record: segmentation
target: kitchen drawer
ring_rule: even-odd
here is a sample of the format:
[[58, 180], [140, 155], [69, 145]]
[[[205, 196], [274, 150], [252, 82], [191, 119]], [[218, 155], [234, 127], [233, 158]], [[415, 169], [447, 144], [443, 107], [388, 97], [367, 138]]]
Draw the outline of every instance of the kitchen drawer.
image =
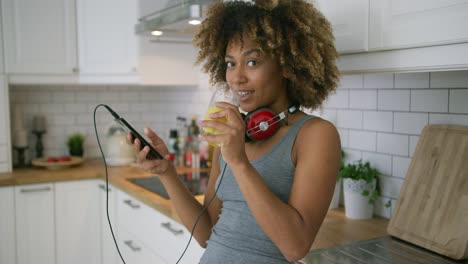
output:
[[[182, 253], [190, 237], [190, 232], [182, 225], [153, 209], [145, 205], [136, 199], [123, 192], [118, 192], [118, 214], [119, 224], [133, 234], [152, 249], [159, 255], [170, 263], [175, 263]], [[193, 238], [190, 246], [181, 262], [179, 263], [193, 263], [199, 260], [204, 251]]]
[[118, 242], [121, 253], [126, 263], [151, 264], [170, 264], [167, 262], [157, 255], [134, 235], [128, 232], [124, 227], [119, 228]]

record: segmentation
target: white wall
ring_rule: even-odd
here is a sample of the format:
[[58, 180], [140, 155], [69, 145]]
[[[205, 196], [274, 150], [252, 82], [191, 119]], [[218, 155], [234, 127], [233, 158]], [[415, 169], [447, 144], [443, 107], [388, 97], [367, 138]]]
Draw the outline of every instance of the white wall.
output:
[[[339, 129], [343, 147], [348, 156], [348, 162], [360, 159], [369, 161], [382, 172], [381, 183], [382, 198], [378, 201], [375, 209], [377, 214], [389, 217], [392, 209], [385, 209], [384, 204], [390, 199], [394, 205], [399, 193], [422, 129], [425, 125], [439, 123], [468, 125], [468, 71], [442, 72], [398, 74], [372, 74], [343, 76], [340, 86], [335, 94], [324, 104], [323, 108], [313, 112], [333, 122]], [[201, 88], [193, 87], [63, 86], [14, 86], [10, 88], [11, 109], [15, 109], [15, 105], [20, 105], [25, 113], [26, 128], [31, 129], [33, 114], [41, 113], [47, 115], [48, 131], [45, 137], [45, 155], [61, 155], [67, 152], [65, 141], [68, 134], [81, 131], [87, 135], [85, 155], [89, 157], [100, 157], [93, 125], [93, 110], [98, 103], [106, 103], [141, 131], [145, 125], [153, 128], [166, 137], [169, 129], [176, 127], [176, 117], [180, 115], [189, 118], [193, 113], [202, 118], [210, 96], [206, 83], [202, 81]], [[105, 136], [106, 127], [113, 119], [104, 109], [99, 109], [97, 122], [101, 138]], [[35, 145], [35, 139], [31, 136], [29, 142]], [[34, 157], [34, 149], [32, 145], [30, 154]]]
[[343, 76], [341, 83], [336, 93], [328, 99], [323, 108], [313, 112], [331, 121], [338, 127], [340, 134], [343, 148], [348, 156], [347, 163], [361, 159], [368, 161], [378, 169], [383, 174], [381, 178], [381, 199], [377, 202], [375, 210], [378, 215], [389, 217], [392, 210], [383, 206], [390, 199], [394, 207], [410, 163], [420, 134], [424, 126], [430, 124], [455, 124], [468, 126], [468, 71], [456, 72], [435, 72], [399, 74], [372, 74]]

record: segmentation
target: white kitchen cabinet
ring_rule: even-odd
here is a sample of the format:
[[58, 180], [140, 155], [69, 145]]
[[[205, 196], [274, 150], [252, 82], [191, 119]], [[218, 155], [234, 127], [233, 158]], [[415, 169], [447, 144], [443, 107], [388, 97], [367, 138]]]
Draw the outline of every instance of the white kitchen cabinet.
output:
[[49, 0], [39, 2], [35, 0], [2, 0], [2, 12], [4, 28], [5, 52], [6, 72], [24, 74], [28, 73], [39, 74], [61, 74], [72, 73], [77, 70], [75, 0]]
[[137, 1], [133, 0], [79, 0], [77, 5], [78, 43], [79, 65], [80, 75], [95, 74], [113, 74], [136, 75], [137, 59], [137, 37], [134, 31], [134, 26], [137, 21]]
[[429, 46], [467, 42], [468, 38], [467, 16], [468, 12], [468, 0], [415, 0], [411, 1], [395, 0], [381, 0], [379, 1], [370, 1], [369, 50], [382, 50]]
[[[119, 191], [117, 195], [117, 211], [119, 223], [119, 227], [124, 228], [152, 250], [155, 254], [159, 256], [168, 263], [174, 263], [178, 260], [184, 249], [190, 237], [190, 232], [183, 226], [175, 221], [155, 210], [149, 207], [125, 193]], [[190, 246], [180, 263], [198, 263], [204, 251], [194, 239], [192, 239]]]
[[[338, 67], [342, 74], [390, 72], [406, 72], [464, 70], [468, 69], [468, 29], [465, 25], [468, 12], [468, 0], [437, 0], [425, 1], [421, 0], [413, 1], [392, 0], [350, 1], [353, 5], [346, 3], [335, 4], [335, 1], [315, 0], [316, 4], [329, 19], [333, 26], [337, 48], [341, 55], [338, 60]], [[368, 20], [367, 28], [363, 24]], [[360, 8], [353, 8], [356, 4]]]
[[10, 131], [9, 96], [9, 91], [5, 76], [0, 74], [0, 172], [7, 172], [11, 171], [12, 167], [11, 162], [11, 148]]
[[15, 222], [15, 214], [14, 191], [14, 187], [0, 187], [0, 249], [0, 263], [4, 264], [11, 263], [16, 263], [16, 258], [15, 251], [16, 253]]
[[17, 264], [51, 264], [55, 263], [55, 231], [54, 208], [54, 188], [53, 184], [36, 184], [30, 185], [15, 186], [15, 200], [16, 240]]
[[368, 47], [369, 4], [369, 0], [339, 1], [341, 0], [309, 0], [313, 5], [317, 7], [330, 22], [332, 24], [335, 41], [335, 46], [339, 53], [347, 53], [367, 51]]
[[3, 5], [3, 15], [4, 27], [6, 72], [10, 75], [9, 82], [15, 84], [62, 83], [107, 84], [138, 83], [139, 79], [137, 75], [137, 37], [134, 33], [134, 25], [137, 20], [137, 1], [127, 0], [112, 1], [108, 0], [97, 1], [87, 0], [49, 0], [39, 3], [33, 0], [1, 0]]
[[[107, 201], [107, 195], [105, 181], [98, 181], [97, 186], [100, 191], [100, 222], [102, 237], [101, 235], [102, 258], [102, 264], [114, 264], [121, 263], [111, 232], [108, 221], [107, 216], [106, 205]], [[117, 222], [115, 210], [116, 204], [116, 188], [109, 184], [108, 191], [108, 199], [109, 215], [113, 230], [117, 239], [117, 230], [116, 228]]]
[[97, 264], [101, 263], [101, 233], [100, 218], [101, 214], [100, 197], [101, 193], [98, 187], [98, 180], [83, 180], [81, 181], [75, 181], [59, 182], [55, 183], [55, 193], [56, 243], [57, 263], [62, 263], [75, 264], [82, 263]]

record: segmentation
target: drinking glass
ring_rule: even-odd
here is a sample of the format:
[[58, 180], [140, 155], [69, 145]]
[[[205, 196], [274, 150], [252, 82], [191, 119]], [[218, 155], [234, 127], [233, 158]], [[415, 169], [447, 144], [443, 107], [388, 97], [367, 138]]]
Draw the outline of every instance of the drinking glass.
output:
[[[234, 105], [239, 106], [239, 97], [237, 93], [231, 89], [227, 83], [223, 82], [215, 85], [213, 93], [209, 103], [208, 109], [205, 116], [205, 120], [215, 120], [221, 122], [227, 122], [227, 119], [225, 117], [213, 119], [209, 117], [210, 114], [224, 110], [214, 105], [218, 102], [226, 102]], [[220, 134], [220, 131], [210, 127], [206, 127], [202, 129], [202, 133], [206, 135]]]

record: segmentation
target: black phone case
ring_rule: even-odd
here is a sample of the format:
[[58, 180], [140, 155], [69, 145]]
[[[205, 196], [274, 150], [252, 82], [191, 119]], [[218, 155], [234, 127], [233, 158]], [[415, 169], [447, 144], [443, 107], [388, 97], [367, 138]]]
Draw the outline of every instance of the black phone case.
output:
[[145, 148], [144, 147], [144, 146], [148, 146], [150, 150], [147, 155], [146, 158], [150, 160], [161, 159], [163, 159], [163, 156], [159, 153], [137, 132], [126, 120], [122, 118], [115, 119], [124, 129], [127, 133], [131, 133], [134, 137], [139, 139], [141, 143], [141, 149]]

